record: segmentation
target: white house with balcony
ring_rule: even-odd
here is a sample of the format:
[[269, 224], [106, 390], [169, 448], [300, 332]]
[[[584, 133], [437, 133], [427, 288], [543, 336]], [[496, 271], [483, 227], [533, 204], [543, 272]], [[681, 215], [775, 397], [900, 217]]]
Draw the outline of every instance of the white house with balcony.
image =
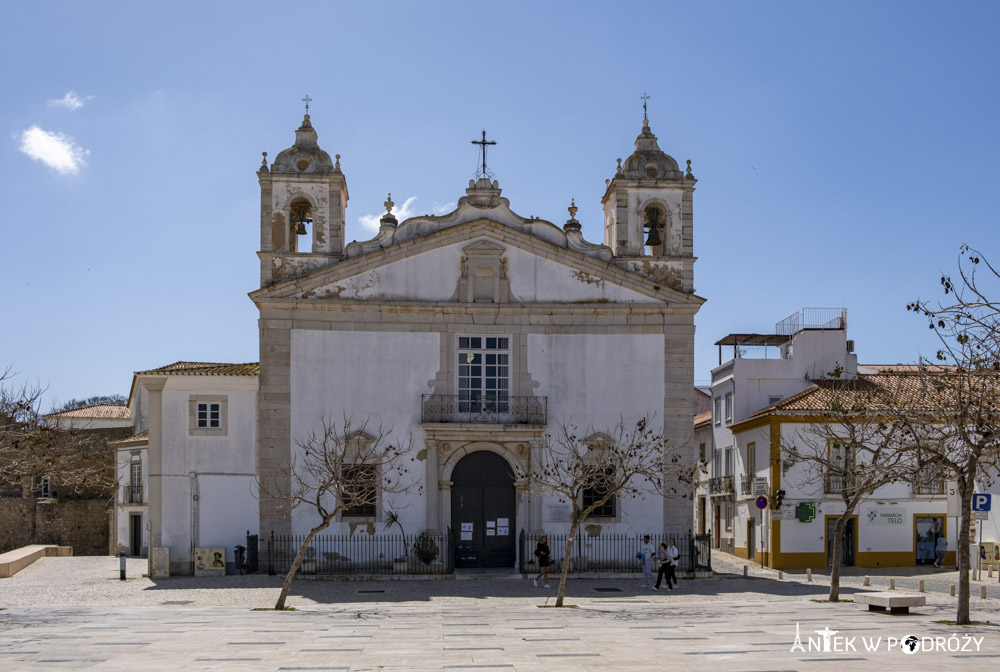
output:
[[[732, 333], [718, 341], [719, 365], [711, 371], [711, 445], [707, 447], [697, 499], [696, 518], [706, 519], [716, 548], [753, 558], [759, 526], [746, 524], [758, 513], [754, 505], [756, 479], [764, 479], [766, 496], [776, 489], [770, 467], [770, 455], [762, 444], [758, 451], [755, 444], [749, 452], [736, 441], [733, 428], [757, 411], [811, 387], [811, 380], [821, 378], [839, 368], [846, 377], [857, 373], [857, 359], [853, 352], [853, 343], [846, 339], [846, 309], [806, 308], [778, 322], [772, 333]], [[731, 352], [731, 359], [723, 360]]]

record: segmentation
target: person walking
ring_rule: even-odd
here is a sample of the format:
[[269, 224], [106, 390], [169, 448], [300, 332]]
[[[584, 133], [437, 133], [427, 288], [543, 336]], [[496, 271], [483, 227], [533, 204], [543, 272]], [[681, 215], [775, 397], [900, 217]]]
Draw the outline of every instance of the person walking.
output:
[[639, 552], [642, 556], [643, 570], [643, 587], [653, 586], [652, 585], [655, 578], [652, 571], [652, 564], [654, 557], [655, 550], [650, 540], [650, 535], [644, 535], [642, 544]]
[[[658, 564], [658, 568], [656, 582], [652, 589], [659, 590], [661, 582], [667, 571], [667, 564], [668, 556], [666, 543], [661, 542], [654, 558]], [[669, 581], [668, 583], [668, 590], [669, 588]]]
[[942, 568], [945, 558], [947, 550], [947, 542], [946, 537], [942, 534], [937, 540], [935, 549], [936, 553], [936, 558], [934, 566], [938, 568]]
[[550, 563], [550, 550], [547, 541], [547, 536], [542, 534], [537, 545], [534, 554], [538, 560], [539, 568], [539, 574], [533, 580], [533, 585], [537, 588], [539, 580], [543, 580], [544, 588], [551, 588], [548, 579], [548, 574]]

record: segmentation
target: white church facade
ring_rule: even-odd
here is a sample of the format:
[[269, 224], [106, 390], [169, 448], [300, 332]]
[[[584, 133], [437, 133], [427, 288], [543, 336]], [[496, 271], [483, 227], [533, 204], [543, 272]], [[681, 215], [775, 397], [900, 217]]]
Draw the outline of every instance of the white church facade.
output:
[[[256, 492], [255, 483], [286, 480], [304, 438], [328, 421], [377, 424], [410, 449], [410, 473], [419, 488], [368, 510], [338, 516], [328, 531], [340, 535], [379, 535], [390, 507], [407, 531], [471, 530], [455, 544], [466, 565], [509, 567], [516, 561], [517, 532], [566, 532], [565, 510], [554, 498], [536, 493], [514, 474], [526, 472], [544, 436], [567, 424], [585, 432], [605, 432], [622, 422], [650, 416], [673, 450], [692, 459], [694, 316], [704, 300], [693, 292], [693, 195], [696, 179], [661, 150], [645, 119], [631, 156], [619, 165], [604, 191], [604, 243], [585, 241], [573, 205], [564, 225], [515, 214], [496, 181], [482, 174], [470, 183], [451, 214], [395, 220], [390, 197], [377, 236], [365, 242], [346, 242], [347, 181], [339, 161], [320, 148], [308, 113], [295, 133], [295, 143], [257, 171], [261, 190], [260, 287], [249, 295], [259, 310], [259, 364], [179, 363], [136, 373], [130, 398], [137, 436], [119, 445], [119, 474], [140, 473], [144, 502], [129, 502], [133, 524], [119, 523], [119, 547], [131, 553], [145, 549], [170, 549], [156, 559], [178, 574], [192, 571], [195, 547], [225, 548], [228, 563], [248, 530], [262, 536], [304, 534], [316, 523], [316, 514], [302, 507], [289, 518]], [[590, 534], [692, 529], [690, 493], [685, 497], [623, 500], [588, 521]], [[487, 523], [506, 522], [506, 534], [487, 534]]]

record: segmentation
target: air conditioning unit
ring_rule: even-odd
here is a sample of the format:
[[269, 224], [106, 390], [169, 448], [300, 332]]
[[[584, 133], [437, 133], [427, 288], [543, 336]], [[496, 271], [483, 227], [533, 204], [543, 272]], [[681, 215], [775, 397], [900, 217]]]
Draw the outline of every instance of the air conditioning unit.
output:
[[855, 348], [855, 343], [853, 339], [850, 339], [846, 341], [846, 346], [847, 352], [852, 353], [854, 352]]

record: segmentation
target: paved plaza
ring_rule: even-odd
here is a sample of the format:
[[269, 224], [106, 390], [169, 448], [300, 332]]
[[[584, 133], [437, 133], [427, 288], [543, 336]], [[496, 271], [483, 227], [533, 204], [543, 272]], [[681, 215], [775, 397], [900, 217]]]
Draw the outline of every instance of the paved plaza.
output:
[[[202, 578], [177, 577], [156, 582], [142, 578], [145, 563], [131, 562], [128, 581], [119, 581], [116, 558], [45, 558], [0, 584], [0, 670], [353, 670], [540, 670], [651, 670], [680, 665], [692, 670], [804, 670], [836, 668], [837, 662], [874, 669], [912, 669], [916, 666], [985, 667], [1000, 659], [1000, 631], [992, 625], [964, 628], [934, 624], [936, 620], [953, 619], [955, 600], [946, 594], [955, 572], [905, 576], [888, 572], [871, 577], [872, 589], [885, 589], [892, 575], [900, 588], [925, 578], [929, 604], [904, 617], [870, 613], [852, 602], [833, 605], [811, 601], [826, 597], [825, 577], [783, 576], [751, 566], [748, 579], [742, 576], [744, 562], [720, 553], [712, 559], [719, 572], [715, 578], [682, 581], [676, 592], [643, 590], [640, 578], [571, 579], [567, 602], [576, 609], [539, 608], [554, 601], [554, 591], [537, 588], [518, 576], [490, 577], [473, 574], [445, 580], [392, 580], [296, 581], [288, 603], [299, 610], [284, 613], [251, 610], [274, 605], [280, 577], [257, 576]], [[976, 620], [1000, 622], [1000, 586], [992, 579], [987, 600], [981, 600], [975, 583], [973, 605]], [[861, 575], [845, 577], [845, 599], [860, 589]], [[913, 653], [906, 653], [902, 642], [912, 635], [918, 640]], [[802, 646], [793, 651], [797, 623]]]

